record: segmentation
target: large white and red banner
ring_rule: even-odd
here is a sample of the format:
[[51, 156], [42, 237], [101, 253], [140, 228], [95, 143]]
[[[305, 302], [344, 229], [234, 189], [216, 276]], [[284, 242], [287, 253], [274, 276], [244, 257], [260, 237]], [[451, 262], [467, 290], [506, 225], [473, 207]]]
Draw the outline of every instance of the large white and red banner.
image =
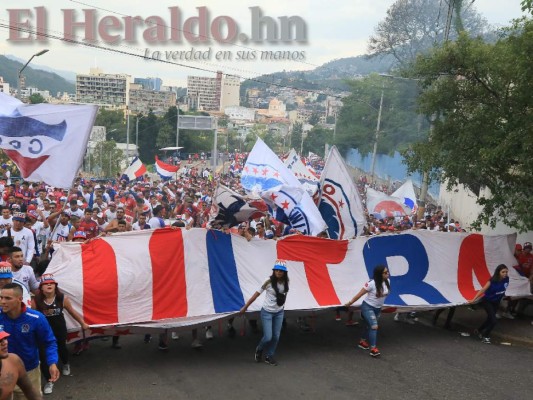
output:
[[[166, 327], [188, 326], [195, 321], [209, 321], [237, 312], [271, 274], [276, 258], [288, 260], [290, 290], [286, 305], [286, 310], [314, 310], [342, 305], [355, 295], [369, 278], [376, 265], [386, 264], [391, 272], [391, 292], [386, 301], [388, 306], [426, 309], [461, 304], [473, 298], [476, 292], [490, 277], [496, 266], [503, 263], [510, 267], [510, 283], [506, 294], [514, 296], [530, 295], [528, 280], [512, 269], [515, 262], [512, 252], [515, 236], [485, 236], [477, 234], [412, 231], [407, 233], [366, 237], [341, 241], [296, 235], [280, 240], [247, 240], [241, 236], [197, 228], [189, 230], [165, 228], [117, 234], [92, 241], [86, 244], [63, 243], [55, 254], [47, 272], [53, 273], [61, 289], [70, 297], [75, 308], [90, 325], [132, 325], [158, 321]], [[251, 311], [261, 310], [262, 296], [250, 307]], [[69, 322], [69, 329], [78, 326]]]

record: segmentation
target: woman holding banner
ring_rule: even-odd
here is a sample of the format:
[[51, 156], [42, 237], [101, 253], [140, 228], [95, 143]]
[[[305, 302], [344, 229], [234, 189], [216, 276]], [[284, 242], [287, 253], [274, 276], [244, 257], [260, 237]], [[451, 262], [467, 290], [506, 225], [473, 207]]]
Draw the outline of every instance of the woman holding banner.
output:
[[366, 324], [366, 329], [359, 343], [358, 347], [365, 350], [370, 350], [371, 357], [376, 357], [380, 355], [377, 345], [377, 336], [378, 322], [385, 299], [390, 292], [389, 273], [387, 266], [380, 265], [374, 268], [373, 275], [373, 279], [366, 283], [364, 287], [348, 302], [345, 304], [346, 308], [350, 306], [366, 294], [367, 296], [363, 301], [361, 307], [361, 315]]
[[482, 343], [491, 344], [490, 338], [490, 334], [497, 322], [496, 314], [499, 308], [500, 303], [504, 296], [509, 283], [508, 268], [504, 263], [497, 266], [497, 267], [493, 275], [487, 283], [479, 290], [475, 296], [469, 303], [474, 303], [484, 295], [484, 296], [480, 304], [485, 310], [487, 314], [487, 318], [478, 330], [478, 333]]
[[285, 260], [277, 260], [273, 268], [273, 272], [269, 279], [260, 287], [259, 291], [255, 292], [245, 305], [241, 308], [240, 313], [243, 314], [262, 292], [265, 292], [265, 297], [261, 313], [261, 317], [263, 329], [263, 336], [255, 351], [255, 361], [259, 363], [262, 359], [263, 350], [266, 350], [265, 363], [275, 366], [278, 364], [273, 357], [278, 343], [284, 316], [284, 306], [289, 287], [289, 281], [287, 268]]

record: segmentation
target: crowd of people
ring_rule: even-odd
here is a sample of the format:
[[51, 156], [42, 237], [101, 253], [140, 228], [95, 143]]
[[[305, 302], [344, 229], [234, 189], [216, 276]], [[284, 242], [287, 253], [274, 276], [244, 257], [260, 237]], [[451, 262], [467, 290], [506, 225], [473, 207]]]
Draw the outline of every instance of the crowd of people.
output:
[[[0, 326], [0, 358], [14, 371], [20, 391], [14, 395], [40, 399], [41, 375], [45, 378], [44, 393], [49, 395], [60, 374], [58, 365], [62, 366], [62, 375], [70, 375], [69, 351], [66, 346], [65, 310], [79, 323], [82, 330], [89, 327], [74, 309], [68, 297], [61, 292], [60, 285], [46, 270], [56, 244], [67, 241], [88, 242], [102, 236], [134, 230], [158, 229], [170, 226], [188, 228], [199, 227], [223, 230], [229, 234], [241, 235], [248, 240], [276, 240], [283, 236], [299, 233], [265, 213], [235, 226], [219, 225], [210, 221], [210, 212], [218, 182], [244, 195], [238, 173], [244, 161], [245, 154], [234, 154], [228, 173], [216, 174], [205, 166], [201, 154], [197, 165], [193, 159], [180, 170], [177, 179], [164, 182], [150, 180], [127, 182], [118, 179], [98, 182], [79, 176], [71, 189], [54, 188], [43, 183], [13, 182], [6, 174], [4, 183], [0, 185], [0, 237]], [[274, 357], [284, 318], [283, 308], [290, 289], [286, 261], [278, 260], [273, 268], [273, 273], [241, 309], [242, 314], [262, 292], [266, 293], [261, 313], [263, 336], [255, 351], [255, 360], [277, 365]], [[392, 290], [386, 266], [376, 266], [372, 279], [344, 306], [349, 307], [365, 295], [360, 316], [367, 326], [358, 346], [376, 357], [380, 355], [377, 345], [378, 320], [387, 295]], [[382, 218], [369, 214], [364, 235], [375, 235], [412, 229], [458, 232], [463, 230], [458, 221], [448, 218], [441, 208], [429, 206], [421, 222], [414, 216], [398, 216]], [[491, 279], [472, 301], [481, 300], [488, 317], [478, 331], [484, 343], [490, 343], [490, 333], [496, 323], [495, 316], [508, 283], [508, 266], [500, 266]], [[525, 276], [532, 278], [533, 255], [531, 243], [516, 246], [516, 269]], [[524, 306], [519, 302], [510, 302], [506, 314], [512, 317]], [[356, 183], [364, 200], [364, 191], [370, 185], [364, 177]], [[159, 336], [159, 349], [168, 350], [166, 333]], [[76, 355], [88, 347], [87, 342], [77, 342]], [[314, 170], [321, 171], [323, 160], [314, 160]], [[197, 332], [193, 330], [193, 347], [199, 347]], [[120, 348], [118, 337], [113, 337], [112, 347]], [[206, 338], [212, 338], [211, 328], [206, 327]], [[350, 310], [349, 323], [357, 325]], [[145, 342], [150, 342], [151, 336], [146, 334]], [[318, 236], [327, 237], [327, 233], [323, 232]]]

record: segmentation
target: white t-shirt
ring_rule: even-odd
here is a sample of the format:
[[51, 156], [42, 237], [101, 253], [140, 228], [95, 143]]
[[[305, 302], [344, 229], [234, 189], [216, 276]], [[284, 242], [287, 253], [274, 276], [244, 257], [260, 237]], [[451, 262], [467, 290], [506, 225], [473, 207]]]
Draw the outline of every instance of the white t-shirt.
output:
[[[24, 255], [26, 263], [30, 263], [33, 258], [35, 251], [35, 244], [34, 235], [33, 231], [24, 227], [18, 232], [11, 228], [11, 235], [14, 242], [14, 246], [20, 247]], [[7, 230], [5, 230], [2, 236], [7, 236]]]
[[387, 286], [383, 283], [383, 288], [382, 295], [378, 298], [377, 295], [376, 285], [374, 280], [370, 280], [370, 281], [366, 283], [364, 287], [367, 292], [367, 296], [364, 301], [365, 302], [373, 307], [377, 308], [381, 308], [384, 304], [386, 298], [389, 293]]
[[20, 270], [16, 271], [12, 268], [13, 279], [19, 281], [15, 283], [21, 283], [25, 286], [28, 291], [35, 290], [39, 288], [39, 283], [35, 277], [34, 271], [31, 267], [27, 265], [23, 265]]
[[[269, 312], [274, 313], [284, 310], [284, 306], [278, 306], [276, 299], [276, 293], [271, 284], [270, 279], [262, 285], [258, 291], [260, 293], [266, 292], [265, 297], [263, 304], [263, 309]], [[278, 283], [277, 285], [280, 293], [284, 293], [284, 283]]]
[[[60, 222], [59, 225], [55, 231], [51, 240], [59, 242], [67, 241], [72, 226], [69, 222], [67, 225], [62, 225]], [[51, 227], [52, 231], [54, 230]]]
[[12, 218], [11, 216], [7, 219], [6, 220], [3, 216], [1, 217], [0, 218], [0, 231], [4, 232], [3, 231], [6, 229], [7, 229], [8, 224], [10, 226], [13, 226]]
[[149, 224], [152, 229], [157, 229], [166, 227], [163, 219], [159, 217], [153, 217], [146, 223]]

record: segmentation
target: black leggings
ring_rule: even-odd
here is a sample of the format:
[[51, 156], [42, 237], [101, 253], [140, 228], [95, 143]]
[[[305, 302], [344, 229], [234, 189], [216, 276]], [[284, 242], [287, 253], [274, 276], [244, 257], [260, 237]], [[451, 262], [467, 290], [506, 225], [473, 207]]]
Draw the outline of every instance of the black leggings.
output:
[[484, 337], [489, 337], [491, 332], [495, 326], [497, 322], [496, 314], [499, 308], [500, 302], [494, 302], [486, 300], [481, 300], [480, 304], [485, 310], [487, 314], [487, 318], [478, 330], [480, 334]]
[[[69, 355], [66, 343], [67, 337], [67, 332], [66, 328], [52, 326], [52, 330], [56, 339], [58, 351], [58, 356], [63, 365], [68, 364], [69, 362]], [[46, 356], [46, 350], [41, 346], [39, 350], [40, 356], [40, 369], [47, 383], [50, 378], [49, 368]]]

